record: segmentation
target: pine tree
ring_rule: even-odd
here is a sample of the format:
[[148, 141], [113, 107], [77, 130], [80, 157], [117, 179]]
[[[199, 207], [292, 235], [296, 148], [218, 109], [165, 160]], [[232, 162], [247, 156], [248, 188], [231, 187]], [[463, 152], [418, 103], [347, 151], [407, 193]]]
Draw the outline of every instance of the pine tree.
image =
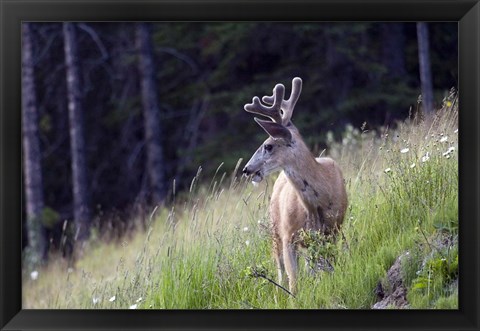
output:
[[82, 93], [80, 79], [79, 59], [77, 49], [77, 40], [75, 23], [63, 23], [65, 59], [66, 65], [68, 103], [70, 135], [71, 156], [74, 207], [74, 219], [76, 227], [76, 239], [80, 240], [84, 240], [89, 237], [90, 217], [90, 212], [88, 198], [88, 187], [86, 163], [82, 100]]
[[34, 67], [34, 61], [31, 31], [31, 23], [22, 23], [22, 118], [23, 140], [23, 159], [26, 207], [28, 247], [26, 256], [33, 267], [47, 260], [47, 242], [44, 228], [42, 222], [42, 215], [44, 207], [43, 184], [38, 124], [38, 110], [35, 90]]

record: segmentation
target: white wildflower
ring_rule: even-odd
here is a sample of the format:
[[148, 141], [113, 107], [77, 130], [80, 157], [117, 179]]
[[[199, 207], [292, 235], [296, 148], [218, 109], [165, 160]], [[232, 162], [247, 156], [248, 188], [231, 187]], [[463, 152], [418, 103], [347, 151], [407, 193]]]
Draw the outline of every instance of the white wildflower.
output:
[[246, 246], [249, 246], [250, 242], [251, 241], [247, 240], [245, 242]]
[[449, 141], [448, 140], [448, 136], [445, 136], [441, 138], [440, 141], [441, 143]]
[[113, 296], [109, 299], [109, 302], [114, 302], [116, 300], [116, 296], [115, 295]]
[[426, 152], [426, 153], [421, 159], [422, 162], [425, 162], [429, 160], [430, 159], [430, 155], [429, 152]]
[[450, 158], [450, 154], [454, 151], [455, 151], [455, 147], [451, 146], [447, 151], [442, 154], [444, 157], [449, 158]]
[[409, 148], [404, 148], [399, 151], [403, 154], [409, 152]]
[[137, 309], [137, 304], [132, 304], [134, 305], [129, 306], [129, 309]]
[[100, 298], [93, 297], [92, 300], [93, 304], [95, 305], [99, 303], [100, 302]]
[[414, 163], [413, 162], [410, 166], [410, 168], [413, 168], [411, 169], [415, 168], [416, 164]]
[[136, 302], [137, 303], [141, 302], [143, 299], [142, 297], [141, 297], [137, 299]]
[[245, 232], [249, 231], [248, 230], [248, 227], [244, 227], [243, 230]]
[[387, 173], [391, 172], [391, 168], [387, 168], [383, 171], [386, 173]]
[[35, 270], [31, 272], [30, 275], [31, 279], [33, 280], [37, 280], [39, 275], [39, 272]]

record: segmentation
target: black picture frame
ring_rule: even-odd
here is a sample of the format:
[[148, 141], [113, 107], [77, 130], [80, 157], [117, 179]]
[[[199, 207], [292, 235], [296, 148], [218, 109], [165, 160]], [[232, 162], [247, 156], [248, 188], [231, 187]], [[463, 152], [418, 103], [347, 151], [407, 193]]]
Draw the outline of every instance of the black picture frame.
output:
[[[1, 43], [0, 124], [0, 323], [1, 330], [106, 329], [140, 330], [147, 329], [279, 329], [395, 329], [478, 330], [480, 326], [479, 300], [480, 296], [479, 278], [479, 179], [480, 49], [480, 5], [478, 1], [467, 0], [397, 1], [310, 1], [196, 0], [165, 1], [158, 0], [92, 1], [0, 0]], [[68, 21], [80, 21], [457, 21], [459, 25], [459, 96], [461, 108], [459, 128], [460, 188], [459, 196], [460, 212], [460, 273], [458, 310], [375, 311], [365, 310], [207, 310], [138, 310], [21, 310], [21, 96], [21, 53], [20, 22], [25, 21]]]

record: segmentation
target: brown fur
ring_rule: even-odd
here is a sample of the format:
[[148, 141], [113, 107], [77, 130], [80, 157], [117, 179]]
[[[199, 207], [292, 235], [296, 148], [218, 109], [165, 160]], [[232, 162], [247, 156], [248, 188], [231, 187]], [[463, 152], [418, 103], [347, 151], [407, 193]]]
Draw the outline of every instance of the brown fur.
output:
[[279, 282], [283, 280], [282, 271], [286, 271], [289, 282], [289, 288], [291, 292], [295, 292], [296, 276], [296, 248], [298, 231], [302, 229], [320, 230], [326, 233], [335, 233], [343, 221], [348, 202], [343, 176], [336, 162], [330, 158], [314, 158], [308, 150], [299, 136], [297, 136], [299, 147], [294, 151], [292, 156], [288, 156], [282, 171], [274, 185], [270, 205], [270, 213], [274, 242], [274, 256], [277, 263]]

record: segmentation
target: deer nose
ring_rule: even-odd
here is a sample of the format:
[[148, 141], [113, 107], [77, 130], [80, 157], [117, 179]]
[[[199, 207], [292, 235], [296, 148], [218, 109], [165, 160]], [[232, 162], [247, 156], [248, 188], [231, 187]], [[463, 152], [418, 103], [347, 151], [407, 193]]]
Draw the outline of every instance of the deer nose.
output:
[[248, 175], [246, 176], [250, 175], [251, 171], [249, 170], [247, 166], [245, 168], [244, 166], [243, 173], [243, 174]]

